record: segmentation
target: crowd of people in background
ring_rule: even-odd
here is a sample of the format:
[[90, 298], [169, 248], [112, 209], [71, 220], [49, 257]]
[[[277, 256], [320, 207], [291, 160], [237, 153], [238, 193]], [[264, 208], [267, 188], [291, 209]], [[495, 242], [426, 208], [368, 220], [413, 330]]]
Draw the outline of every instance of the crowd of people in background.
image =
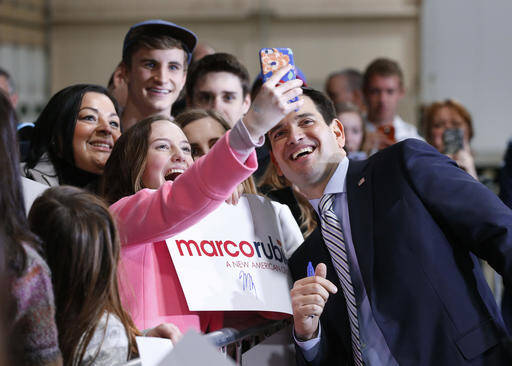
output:
[[[470, 108], [451, 98], [423, 106], [419, 123], [404, 122], [397, 110], [405, 92], [404, 76], [398, 61], [377, 57], [362, 72], [352, 67], [328, 74], [324, 94], [307, 86], [307, 76], [300, 72], [297, 79], [279, 85], [279, 80], [292, 66], [279, 70], [265, 83], [259, 74], [252, 84], [249, 72], [235, 55], [217, 52], [211, 46], [199, 43], [193, 31], [163, 20], [148, 20], [131, 26], [123, 40], [121, 59], [106, 85], [80, 84], [67, 86], [51, 97], [35, 122], [20, 124], [16, 116], [17, 93], [8, 71], [0, 70], [0, 205], [4, 217], [0, 226], [0, 281], [4, 282], [0, 318], [0, 363], [23, 365], [120, 365], [137, 356], [136, 335], [165, 337], [177, 342], [188, 328], [210, 333], [223, 327], [225, 316], [222, 312], [195, 312], [188, 309], [165, 239], [193, 225], [224, 202], [235, 205], [243, 194], [261, 195], [278, 203], [280, 228], [285, 235], [284, 252], [290, 259], [305, 239], [323, 234], [322, 213], [312, 202], [316, 193], [298, 164], [310, 155], [321, 154], [330, 161], [322, 142], [326, 135], [333, 133], [332, 149], [338, 165], [388, 158], [379, 151], [422, 150], [427, 143], [440, 153], [435, 158], [445, 155], [465, 172], [457, 178], [479, 180], [471, 145], [474, 132]], [[512, 208], [512, 144], [508, 149], [500, 197]], [[50, 188], [34, 201], [30, 212], [26, 212], [23, 191], [29, 179]], [[357, 364], [373, 364], [384, 359], [366, 354], [363, 346], [347, 346]], [[318, 323], [295, 326], [296, 343], [304, 351], [303, 336], [313, 337]], [[385, 365], [402, 364], [384, 329], [376, 339], [388, 342]], [[512, 325], [512, 299], [505, 291], [503, 315]], [[328, 280], [318, 297], [324, 300], [336, 291]], [[326, 130], [313, 132], [316, 117], [325, 121]], [[308, 363], [320, 356], [306, 350], [302, 362]], [[257, 317], [279, 319], [284, 314], [258, 313]], [[360, 314], [369, 325], [378, 324], [378, 315], [368, 318]], [[399, 143], [409, 139], [421, 141], [419, 146]], [[294, 287], [292, 301], [305, 295]], [[360, 186], [373, 177], [358, 176]], [[308, 321], [323, 313], [315, 308]], [[444, 174], [453, 174], [453, 169], [440, 168]], [[326, 277], [321, 266], [316, 277]], [[360, 337], [369, 336], [362, 326]], [[348, 338], [356, 332], [351, 325]], [[333, 330], [322, 325], [327, 335]], [[420, 198], [429, 207], [429, 198]], [[289, 146], [303, 146], [299, 151]]]

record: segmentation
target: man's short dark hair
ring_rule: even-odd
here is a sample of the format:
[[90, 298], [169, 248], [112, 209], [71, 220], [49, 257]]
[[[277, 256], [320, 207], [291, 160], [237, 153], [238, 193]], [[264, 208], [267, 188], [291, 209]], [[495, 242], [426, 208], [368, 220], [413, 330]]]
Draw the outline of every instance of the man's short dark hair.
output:
[[187, 76], [186, 91], [188, 97], [193, 99], [193, 93], [199, 81], [207, 74], [213, 72], [227, 72], [237, 76], [241, 84], [244, 98], [249, 92], [249, 74], [245, 66], [233, 55], [225, 53], [215, 53], [204, 57], [191, 65], [190, 69]]
[[324, 120], [327, 125], [331, 125], [332, 121], [337, 117], [334, 105], [328, 96], [321, 92], [317, 90], [307, 87], [302, 87], [303, 95], [309, 97], [313, 102], [317, 110], [322, 116]]
[[396, 76], [399, 78], [400, 86], [403, 87], [403, 73], [399, 65], [396, 61], [390, 59], [384, 58], [378, 58], [370, 63], [366, 69], [363, 78], [363, 90], [366, 92], [368, 89], [371, 78], [375, 75], [387, 77], [392, 76]]
[[0, 76], [5, 78], [7, 81], [9, 88], [9, 94], [13, 94], [15, 91], [15, 87], [14, 82], [10, 74], [4, 69], [0, 68]]

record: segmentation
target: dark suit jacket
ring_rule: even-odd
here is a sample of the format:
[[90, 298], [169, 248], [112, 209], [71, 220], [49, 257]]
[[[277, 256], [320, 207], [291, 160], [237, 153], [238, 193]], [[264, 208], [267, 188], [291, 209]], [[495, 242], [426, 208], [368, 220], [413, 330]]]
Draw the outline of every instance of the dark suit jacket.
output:
[[[504, 158], [504, 165], [501, 170], [499, 175], [500, 189], [500, 197], [505, 204], [512, 209], [512, 140], [510, 140], [507, 147]], [[512, 331], [512, 283], [510, 282], [504, 281], [504, 289], [502, 297], [501, 309], [505, 323], [509, 332]]]
[[[511, 365], [512, 361], [502, 342], [507, 336], [499, 310], [481, 272], [479, 264], [473, 253], [485, 259], [506, 278], [512, 278], [512, 212], [491, 192], [426, 143], [411, 139], [397, 144], [376, 154], [366, 161], [350, 161], [346, 180], [351, 232], [363, 280], [375, 320], [380, 328], [393, 356], [400, 365]], [[316, 266], [320, 261], [327, 264], [327, 278], [339, 287], [338, 293], [329, 297], [320, 320], [322, 326], [321, 349], [312, 365], [340, 365], [353, 363], [350, 342], [350, 331], [343, 292], [318, 229], [297, 250], [288, 261], [294, 280], [305, 277], [308, 260]], [[299, 363], [306, 363], [299, 353]], [[358, 185], [362, 177], [364, 182]]]
[[512, 140], [510, 140], [507, 146], [504, 158], [504, 165], [500, 172], [500, 197], [503, 201], [508, 207], [512, 208]]

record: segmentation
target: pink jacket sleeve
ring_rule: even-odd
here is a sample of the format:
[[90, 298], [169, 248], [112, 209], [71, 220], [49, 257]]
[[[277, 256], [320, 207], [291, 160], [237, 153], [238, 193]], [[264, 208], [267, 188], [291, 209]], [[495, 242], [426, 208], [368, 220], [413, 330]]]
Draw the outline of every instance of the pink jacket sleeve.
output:
[[251, 175], [257, 167], [256, 155], [253, 151], [245, 163], [240, 162], [229, 145], [229, 132], [217, 142], [209, 153], [198, 160], [173, 182], [166, 182], [158, 190], [144, 189], [133, 195], [122, 198], [110, 207], [111, 211], [116, 219], [120, 233], [121, 241], [123, 245], [160, 241], [168, 238], [194, 224], [216, 208], [230, 195], [237, 185]]

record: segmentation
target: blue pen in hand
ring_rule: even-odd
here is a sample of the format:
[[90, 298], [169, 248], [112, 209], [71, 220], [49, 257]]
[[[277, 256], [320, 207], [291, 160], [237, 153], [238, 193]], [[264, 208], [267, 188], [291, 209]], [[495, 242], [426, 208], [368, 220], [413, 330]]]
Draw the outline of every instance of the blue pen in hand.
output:
[[315, 271], [311, 261], [309, 261], [307, 267], [307, 277], [310, 277], [315, 275]]
[[[315, 276], [315, 271], [311, 261], [309, 261], [307, 267], [307, 277]], [[310, 315], [309, 318], [313, 318], [316, 316], [314, 315]]]

